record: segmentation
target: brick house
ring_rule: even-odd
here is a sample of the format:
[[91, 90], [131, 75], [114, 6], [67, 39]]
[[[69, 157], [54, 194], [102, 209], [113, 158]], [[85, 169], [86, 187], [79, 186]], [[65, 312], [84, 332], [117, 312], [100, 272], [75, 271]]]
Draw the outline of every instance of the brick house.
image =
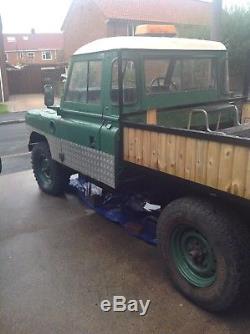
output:
[[7, 75], [10, 94], [22, 94], [39, 93], [43, 92], [43, 87], [45, 83], [49, 81], [58, 89], [61, 78], [61, 74], [65, 73], [65, 67], [63, 47], [63, 37], [62, 33], [36, 33], [33, 31], [28, 34], [3, 34], [4, 40], [5, 53], [7, 62]]
[[61, 33], [36, 33], [33, 31], [28, 34], [4, 34], [4, 42], [5, 52], [8, 64], [15, 66], [29, 65], [32, 64], [48, 65], [62, 63], [64, 59], [63, 54], [63, 37]]
[[8, 89], [7, 77], [6, 68], [6, 59], [4, 51], [4, 40], [2, 30], [2, 26], [1, 15], [0, 18], [0, 102], [7, 101], [9, 96]]
[[65, 60], [68, 60], [75, 50], [81, 46], [96, 39], [101, 38], [122, 35], [133, 35], [135, 30], [136, 25], [146, 23], [169, 23], [174, 24], [178, 27], [187, 25], [192, 26], [209, 25], [212, 13], [212, 4], [210, 3], [198, 0], [117, 0], [73, 0], [70, 8], [65, 18], [62, 28], [64, 35], [64, 42]]

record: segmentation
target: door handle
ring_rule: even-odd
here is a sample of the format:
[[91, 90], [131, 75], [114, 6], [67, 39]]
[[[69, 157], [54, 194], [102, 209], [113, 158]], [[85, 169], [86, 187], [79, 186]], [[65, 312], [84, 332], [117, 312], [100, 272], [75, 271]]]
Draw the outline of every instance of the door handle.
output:
[[111, 129], [112, 128], [112, 124], [113, 123], [109, 122], [105, 124], [105, 126], [107, 129]]
[[96, 148], [96, 141], [94, 136], [89, 136], [89, 147], [94, 148], [92, 149]]

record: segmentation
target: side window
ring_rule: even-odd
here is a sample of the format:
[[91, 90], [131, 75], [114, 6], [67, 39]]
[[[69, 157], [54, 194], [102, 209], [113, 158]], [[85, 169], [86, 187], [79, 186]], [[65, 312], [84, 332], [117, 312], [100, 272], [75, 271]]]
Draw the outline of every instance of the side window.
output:
[[87, 80], [88, 66], [88, 62], [84, 61], [86, 62], [75, 62], [72, 69], [71, 76], [67, 92], [66, 91], [65, 101], [75, 102], [82, 103], [86, 103], [87, 99]]
[[[137, 102], [137, 96], [136, 77], [136, 73], [134, 61], [130, 60], [123, 60], [122, 62], [122, 66], [123, 88], [123, 103], [128, 105], [129, 104], [133, 104]], [[111, 98], [112, 102], [116, 104], [119, 100], [118, 69], [118, 60], [113, 61], [112, 72], [112, 77]]]
[[215, 65], [216, 65], [212, 59], [185, 59], [181, 60], [177, 60], [176, 62], [172, 81], [176, 87], [180, 90], [184, 91], [199, 90], [207, 90], [216, 88], [216, 70]]
[[145, 59], [144, 64], [144, 68], [145, 82], [146, 92], [150, 94], [159, 92], [164, 91], [166, 77], [168, 72], [170, 63], [170, 59]]
[[217, 81], [216, 76], [216, 62], [210, 58], [187, 58], [183, 59], [169, 58], [163, 59], [144, 59], [144, 72], [146, 93], [148, 94], [165, 93], [181, 91], [206, 90], [215, 89]]
[[101, 94], [101, 87], [102, 67], [102, 62], [100, 61], [90, 61], [89, 63], [89, 67], [88, 86], [88, 103], [98, 103], [100, 102]]
[[80, 103], [84, 103], [95, 104], [100, 103], [101, 93], [102, 61], [82, 61], [80, 62], [74, 62], [72, 70], [69, 85], [65, 97], [65, 101], [69, 102]]

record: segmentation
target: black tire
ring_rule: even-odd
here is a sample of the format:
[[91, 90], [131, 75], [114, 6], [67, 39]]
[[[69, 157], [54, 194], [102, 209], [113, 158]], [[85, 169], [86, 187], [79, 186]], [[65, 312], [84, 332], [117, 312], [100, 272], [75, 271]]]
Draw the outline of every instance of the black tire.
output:
[[[159, 219], [157, 230], [159, 243], [158, 244], [160, 250], [170, 279], [175, 287], [191, 301], [205, 309], [210, 311], [217, 312], [228, 310], [240, 305], [242, 305], [248, 295], [248, 285], [250, 269], [249, 232], [245, 225], [241, 222], [237, 215], [229, 210], [225, 211], [221, 205], [209, 200], [193, 198], [182, 198], [171, 202], [162, 212]], [[216, 270], [207, 272], [207, 277], [201, 276], [201, 283], [207, 282], [204, 286], [200, 287], [193, 283], [193, 277], [184, 275], [185, 270], [191, 270], [194, 261], [200, 260], [199, 266], [203, 265], [204, 259], [211, 250], [215, 261], [212, 264]], [[201, 253], [203, 257], [198, 257], [191, 246], [190, 254], [188, 250], [188, 232], [181, 234], [181, 231], [193, 231], [206, 240], [209, 247], [209, 251]], [[176, 257], [180, 246], [181, 250], [187, 248], [187, 253], [184, 254], [187, 261], [180, 257]], [[189, 266], [189, 256], [193, 262], [190, 267], [182, 267], [183, 263], [187, 262]], [[179, 243], [178, 235], [176, 231], [180, 231], [181, 242]], [[206, 260], [205, 266], [210, 261]], [[205, 281], [208, 276], [210, 281]]]
[[[65, 190], [69, 182], [70, 175], [62, 165], [52, 159], [50, 151], [49, 146], [46, 142], [40, 142], [33, 147], [31, 158], [32, 160], [32, 166], [34, 175], [39, 186], [42, 191], [48, 194], [56, 196], [62, 194]], [[46, 169], [44, 166], [46, 160]]]

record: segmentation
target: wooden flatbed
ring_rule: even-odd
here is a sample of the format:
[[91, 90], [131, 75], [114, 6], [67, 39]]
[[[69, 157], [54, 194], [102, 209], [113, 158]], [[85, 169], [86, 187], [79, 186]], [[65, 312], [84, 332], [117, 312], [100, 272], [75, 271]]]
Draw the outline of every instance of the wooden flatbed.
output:
[[224, 135], [222, 132], [209, 133], [204, 131], [198, 131], [181, 129], [167, 128], [162, 126], [125, 122], [123, 133], [124, 149], [123, 154], [124, 160], [139, 165], [190, 181], [200, 184], [250, 200], [250, 138], [244, 137], [250, 128], [246, 125], [237, 126], [231, 129], [225, 129]]

